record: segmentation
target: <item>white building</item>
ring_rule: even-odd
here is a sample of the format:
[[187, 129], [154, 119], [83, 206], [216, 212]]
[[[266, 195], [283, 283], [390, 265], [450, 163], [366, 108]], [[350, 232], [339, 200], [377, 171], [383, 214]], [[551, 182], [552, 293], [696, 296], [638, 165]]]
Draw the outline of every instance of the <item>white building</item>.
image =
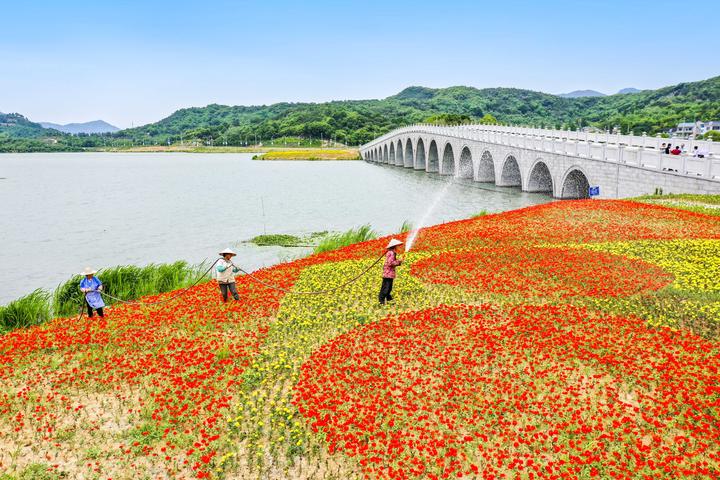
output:
[[676, 128], [670, 130], [670, 133], [675, 137], [680, 137], [684, 138], [693, 137], [700, 135], [702, 135], [711, 130], [720, 131], [720, 121], [715, 121], [705, 122], [697, 121], [695, 122], [687, 122], [679, 123]]

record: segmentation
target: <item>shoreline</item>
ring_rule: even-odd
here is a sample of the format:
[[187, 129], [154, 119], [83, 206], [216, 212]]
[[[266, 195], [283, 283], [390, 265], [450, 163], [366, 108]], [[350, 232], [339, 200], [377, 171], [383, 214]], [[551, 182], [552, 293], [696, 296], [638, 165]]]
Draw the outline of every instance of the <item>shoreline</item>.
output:
[[359, 152], [356, 148], [345, 148], [293, 147], [266, 147], [262, 146], [252, 147], [228, 147], [224, 146], [214, 147], [200, 146], [196, 147], [186, 146], [140, 146], [125, 148], [101, 148], [55, 151], [21, 152], [0, 152], [0, 154], [62, 153], [66, 154], [81, 153], [188, 153], [203, 154], [207, 153], [214, 154], [255, 154], [254, 160], [297, 160], [320, 161], [326, 160], [353, 161], [361, 160]]

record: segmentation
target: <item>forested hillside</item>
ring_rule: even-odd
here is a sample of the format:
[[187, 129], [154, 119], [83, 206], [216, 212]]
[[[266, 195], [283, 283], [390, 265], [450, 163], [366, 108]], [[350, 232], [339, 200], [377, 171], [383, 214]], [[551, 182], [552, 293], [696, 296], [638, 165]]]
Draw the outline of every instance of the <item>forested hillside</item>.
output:
[[214, 104], [206, 106], [181, 109], [159, 122], [111, 134], [71, 137], [52, 130], [45, 130], [21, 116], [14, 117], [15, 125], [0, 121], [0, 152], [14, 139], [52, 136], [58, 140], [57, 144], [40, 143], [42, 149], [105, 147], [109, 142], [129, 144], [146, 142], [164, 144], [195, 140], [206, 143], [234, 145], [251, 144], [280, 137], [333, 138], [339, 142], [354, 145], [366, 142], [394, 128], [411, 123], [452, 118], [468, 121], [493, 120], [503, 123], [561, 126], [575, 128], [592, 125], [602, 129], [618, 127], [627, 132], [654, 134], [664, 132], [682, 121], [705, 120], [720, 120], [720, 76], [706, 80], [633, 93], [596, 97], [567, 98], [534, 91], [510, 88], [491, 88], [483, 89], [461, 86], [438, 89], [412, 86], [395, 95], [381, 100], [336, 101], [323, 103], [280, 103], [267, 106], [227, 106]]
[[148, 135], [153, 137], [179, 136], [182, 132], [185, 137], [212, 138], [232, 145], [248, 139], [289, 136], [334, 137], [344, 143], [354, 144], [363, 143], [396, 127], [425, 120], [430, 116], [444, 113], [465, 115], [476, 121], [488, 114], [503, 123], [559, 125], [578, 127], [593, 125], [603, 129], [618, 126], [625, 131], [631, 130], [653, 134], [666, 131], [683, 120], [720, 120], [720, 76], [708, 80], [635, 93], [596, 97], [565, 98], [539, 92], [509, 88], [479, 89], [461, 86], [438, 89], [410, 87], [395, 95], [382, 100], [342, 101], [315, 104], [303, 103], [281, 103], [268, 106], [236, 107], [217, 105], [183, 109], [156, 123], [122, 132], [126, 136]]

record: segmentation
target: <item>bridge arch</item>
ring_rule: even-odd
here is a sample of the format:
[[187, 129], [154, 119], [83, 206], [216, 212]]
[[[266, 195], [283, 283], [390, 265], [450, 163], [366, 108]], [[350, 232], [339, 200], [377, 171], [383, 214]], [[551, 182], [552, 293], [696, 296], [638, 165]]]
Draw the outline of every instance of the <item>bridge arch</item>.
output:
[[395, 153], [396, 151], [395, 164], [397, 166], [402, 166], [404, 162], [403, 159], [403, 152], [404, 148], [401, 140], [398, 139], [396, 148]]
[[455, 159], [453, 150], [451, 144], [447, 141], [443, 150], [443, 154], [442, 161], [440, 165], [440, 175], [455, 175]]
[[522, 186], [522, 178], [517, 159], [510, 153], [505, 159], [501, 171], [499, 186]]
[[578, 166], [571, 166], [566, 172], [563, 178], [559, 197], [562, 199], [580, 199], [589, 198], [589, 188], [590, 184], [587, 176], [583, 170]]
[[395, 146], [394, 142], [392, 142], [390, 143], [389, 154], [389, 163], [392, 165], [396, 164], [395, 163]]
[[430, 143], [428, 156], [428, 160], [427, 171], [430, 172], [439, 172], [439, 158], [437, 144], [434, 138]]
[[406, 141], [404, 157], [404, 167], [408, 168], [412, 168], [414, 165], [414, 161], [413, 148], [412, 143], [409, 137]]
[[388, 163], [389, 159], [387, 143], [383, 148], [383, 163]]
[[373, 160], [377, 162], [378, 160], [378, 155], [377, 148], [376, 148], [374, 149], [373, 150]]
[[419, 138], [417, 142], [415, 152], [416, 152], [415, 156], [415, 160], [414, 169], [420, 169], [425, 170], [426, 166], [425, 152], [425, 148], [424, 143], [422, 138]]
[[473, 163], [472, 156], [470, 149], [466, 146], [462, 149], [461, 154], [459, 159], [458, 178], [473, 179], [474, 173]]
[[553, 182], [551, 173], [545, 161], [538, 159], [532, 167], [529, 172], [527, 180], [527, 192], [548, 192], [552, 194], [553, 190]]
[[495, 182], [495, 170], [493, 158], [491, 152], [486, 149], [482, 154], [481, 158], [478, 165], [477, 181], [482, 182]]

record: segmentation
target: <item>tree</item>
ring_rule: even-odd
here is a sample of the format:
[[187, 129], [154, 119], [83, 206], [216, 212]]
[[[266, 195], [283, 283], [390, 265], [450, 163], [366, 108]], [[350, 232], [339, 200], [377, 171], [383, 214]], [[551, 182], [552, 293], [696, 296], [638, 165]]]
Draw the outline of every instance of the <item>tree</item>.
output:
[[487, 113], [480, 119], [479, 124], [490, 125], [496, 124], [498, 123], [497, 119], [491, 114]]
[[707, 132], [701, 137], [706, 140], [711, 140], [715, 142], [720, 140], [720, 131], [716, 130], [712, 130]]
[[428, 123], [440, 125], [457, 125], [469, 123], [471, 122], [471, 118], [467, 115], [459, 114], [444, 113], [442, 114], [438, 114], [427, 117], [424, 121], [424, 123]]

